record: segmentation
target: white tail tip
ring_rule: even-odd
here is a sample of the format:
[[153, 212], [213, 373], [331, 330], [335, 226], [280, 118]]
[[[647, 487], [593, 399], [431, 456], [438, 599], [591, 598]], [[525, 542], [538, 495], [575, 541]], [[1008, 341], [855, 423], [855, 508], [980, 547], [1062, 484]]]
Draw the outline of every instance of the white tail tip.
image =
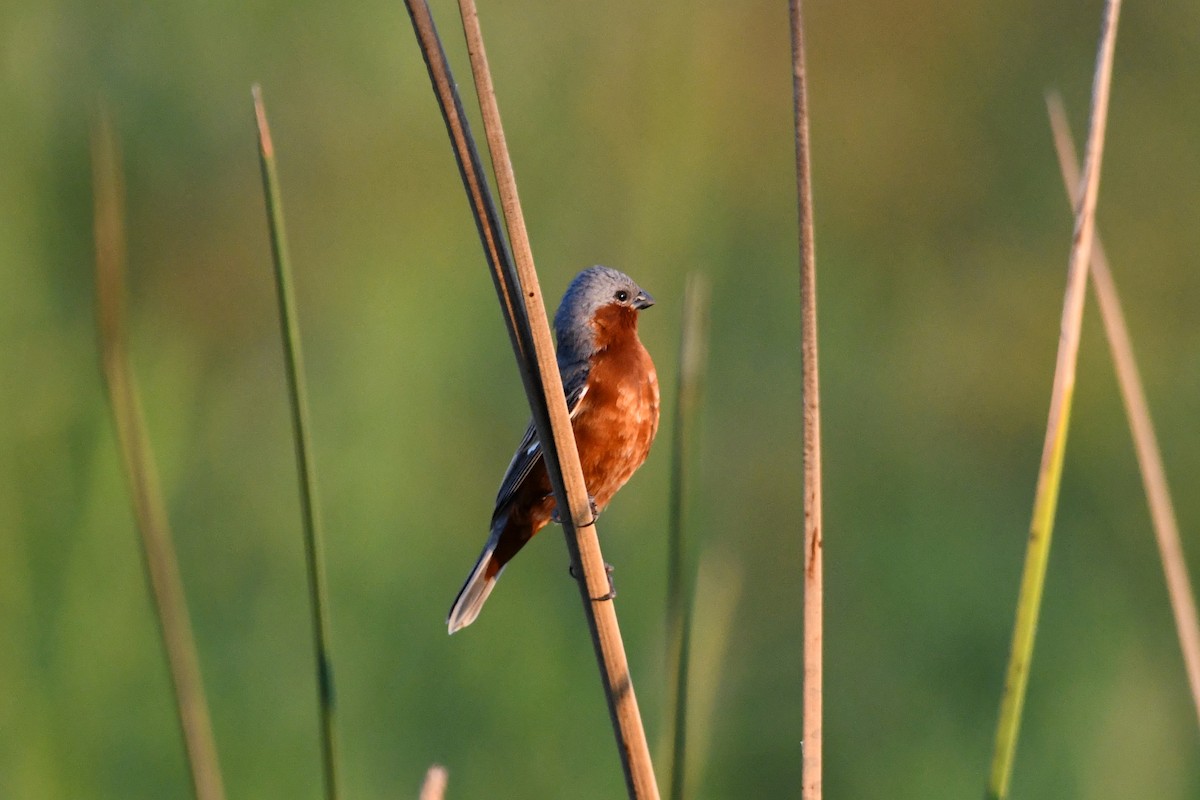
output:
[[464, 627], [470, 625], [477, 617], [503, 571], [503, 568], [490, 578], [485, 575], [495, 546], [489, 542], [453, 603], [447, 619], [448, 633], [452, 634]]

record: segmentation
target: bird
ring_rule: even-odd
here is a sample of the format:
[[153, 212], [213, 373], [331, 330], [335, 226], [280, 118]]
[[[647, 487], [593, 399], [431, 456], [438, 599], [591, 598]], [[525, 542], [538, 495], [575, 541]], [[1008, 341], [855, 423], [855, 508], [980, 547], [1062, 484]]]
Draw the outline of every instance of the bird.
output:
[[[554, 317], [557, 361], [593, 515], [599, 514], [645, 460], [659, 427], [660, 392], [654, 363], [636, 333], [639, 313], [655, 304], [654, 298], [625, 273], [605, 266], [592, 266], [579, 273], [570, 283]], [[452, 606], [446, 621], [450, 635], [475, 621], [506, 565], [538, 531], [559, 517], [537, 432], [531, 421], [505, 473], [496, 498], [487, 542]]]

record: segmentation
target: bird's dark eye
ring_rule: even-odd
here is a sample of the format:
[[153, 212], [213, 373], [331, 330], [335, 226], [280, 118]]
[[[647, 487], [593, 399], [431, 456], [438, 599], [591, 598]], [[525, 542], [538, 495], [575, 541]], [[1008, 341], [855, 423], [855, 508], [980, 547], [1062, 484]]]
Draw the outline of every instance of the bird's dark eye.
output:
[[628, 301], [629, 297], [629, 293], [625, 290], [618, 290], [614, 296], [617, 301], [623, 303]]

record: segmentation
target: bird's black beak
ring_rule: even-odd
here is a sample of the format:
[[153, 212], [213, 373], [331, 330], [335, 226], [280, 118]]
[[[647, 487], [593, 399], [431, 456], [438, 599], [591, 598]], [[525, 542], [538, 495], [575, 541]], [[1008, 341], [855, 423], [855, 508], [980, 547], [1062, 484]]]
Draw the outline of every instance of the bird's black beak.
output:
[[653, 297], [644, 290], [640, 290], [637, 295], [636, 295], [632, 304], [635, 309], [642, 310], [654, 305], [655, 301]]

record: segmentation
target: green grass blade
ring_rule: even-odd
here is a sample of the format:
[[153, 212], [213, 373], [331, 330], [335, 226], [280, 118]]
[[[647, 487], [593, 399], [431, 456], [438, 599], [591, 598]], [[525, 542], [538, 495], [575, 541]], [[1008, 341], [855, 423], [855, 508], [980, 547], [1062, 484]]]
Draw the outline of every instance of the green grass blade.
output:
[[684, 576], [685, 566], [688, 562], [684, 540], [684, 497], [691, 450], [690, 443], [705, 372], [707, 332], [708, 286], [703, 276], [695, 273], [689, 276], [685, 289], [674, 427], [673, 431], [668, 528], [668, 578], [667, 582], [668, 694], [673, 709], [668, 796], [672, 800], [682, 800], [685, 784], [687, 711], [689, 659], [693, 609], [692, 592]]
[[[688, 722], [692, 735], [688, 736], [685, 778], [687, 786], [703, 786], [713, 747], [717, 709], [731, 666], [730, 656], [745, 579], [744, 567], [736, 553], [719, 545], [708, 547], [700, 554], [695, 572], [695, 583], [692, 595], [694, 622], [690, 639], [691, 656], [688, 677]], [[692, 796], [700, 794], [693, 789]]]
[[257, 125], [260, 158], [275, 272], [277, 296], [293, 425], [293, 436], [299, 473], [304, 540], [316, 658], [320, 731], [325, 795], [329, 800], [336, 800], [338, 793], [335, 723], [335, 698], [330, 645], [330, 626], [322, 543], [323, 537], [317, 502], [315, 467], [312, 459], [303, 360], [274, 150], [262, 100], [261, 89], [256, 84], [252, 90]]
[[97, 318], [102, 367], [122, 460], [131, 491], [136, 522], [140, 533], [146, 573], [157, 615], [195, 796], [199, 800], [224, 800], [224, 791], [197, 654], [183, 587], [128, 351], [124, 329], [125, 257], [122, 186], [117, 145], [106, 117], [102, 115], [93, 132], [92, 145]]
[[1020, 590], [1009, 662], [1002, 697], [986, 797], [992, 800], [1007, 798], [1026, 691], [1058, 497], [1071, 410], [1088, 271], [1094, 235], [1094, 226], [1120, 0], [1108, 0], [1101, 29], [1094, 76], [1085, 174], [1087, 183], [1077, 211], [1069, 265], [1052, 397]]

